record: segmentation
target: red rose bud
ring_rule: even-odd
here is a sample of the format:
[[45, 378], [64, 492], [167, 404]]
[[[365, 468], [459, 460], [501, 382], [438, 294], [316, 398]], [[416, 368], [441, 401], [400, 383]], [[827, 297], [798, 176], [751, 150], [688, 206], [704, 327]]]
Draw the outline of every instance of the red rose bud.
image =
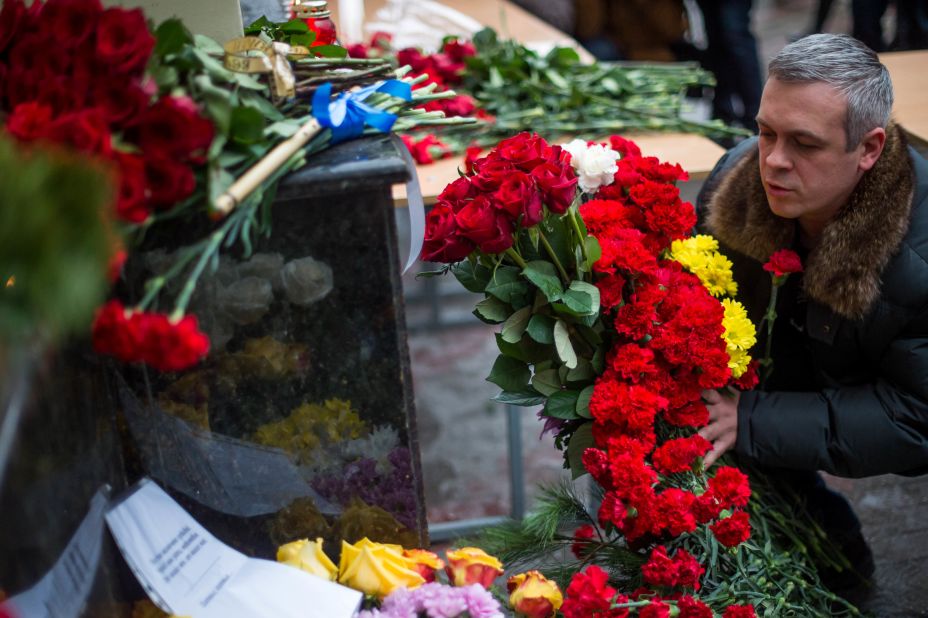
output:
[[444, 568], [445, 564], [437, 555], [426, 550], [418, 549], [403, 549], [403, 556], [414, 562], [414, 569], [423, 577], [426, 582], [434, 582], [436, 579], [436, 572]]
[[507, 177], [493, 195], [494, 205], [499, 209], [506, 212], [512, 219], [516, 219], [522, 214], [521, 226], [526, 228], [535, 226], [543, 219], [543, 213], [541, 196], [531, 176], [523, 172], [513, 171]]
[[531, 134], [524, 132], [500, 142], [496, 148], [500, 158], [511, 163], [523, 171], [530, 172], [545, 161], [549, 153], [549, 147], [546, 141], [536, 134]]
[[480, 195], [469, 202], [455, 214], [455, 219], [458, 226], [460, 235], [475, 243], [484, 253], [500, 253], [512, 246], [513, 225], [506, 215], [494, 209], [488, 199], [484, 196]]
[[563, 603], [563, 597], [561, 591], [555, 583], [546, 579], [538, 570], [533, 570], [526, 573], [518, 574], [510, 578], [507, 583], [507, 588], [510, 593], [510, 606], [517, 616], [523, 616], [527, 618], [552, 618]]
[[470, 179], [476, 189], [484, 192], [491, 193], [498, 189], [507, 178], [512, 174], [515, 169], [511, 163], [500, 159], [492, 154], [474, 162], [476, 174]]
[[734, 547], [747, 540], [750, 536], [750, 530], [749, 515], [743, 511], [738, 511], [730, 516], [720, 520], [710, 527], [717, 540], [723, 545], [727, 547]]
[[446, 551], [447, 564], [445, 570], [453, 586], [460, 587], [475, 584], [479, 584], [485, 588], [489, 588], [498, 576], [503, 575], [503, 565], [498, 559], [487, 554], [481, 549], [473, 547], [466, 547], [456, 550], [450, 550]]
[[782, 249], [773, 253], [767, 263], [762, 266], [764, 270], [772, 273], [776, 278], [788, 276], [789, 274], [803, 272], [800, 256], [794, 251], [787, 249]]

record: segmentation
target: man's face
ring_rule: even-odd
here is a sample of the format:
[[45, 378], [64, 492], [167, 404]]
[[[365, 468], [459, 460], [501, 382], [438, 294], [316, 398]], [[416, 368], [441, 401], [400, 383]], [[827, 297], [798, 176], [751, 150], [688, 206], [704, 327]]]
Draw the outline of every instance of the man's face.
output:
[[861, 162], [864, 149], [861, 145], [847, 153], [845, 128], [846, 96], [826, 83], [789, 83], [770, 78], [765, 85], [757, 118], [759, 129], [759, 164], [762, 181], [772, 213], [785, 218], [798, 218], [800, 222], [820, 228], [845, 204], [863, 173]]

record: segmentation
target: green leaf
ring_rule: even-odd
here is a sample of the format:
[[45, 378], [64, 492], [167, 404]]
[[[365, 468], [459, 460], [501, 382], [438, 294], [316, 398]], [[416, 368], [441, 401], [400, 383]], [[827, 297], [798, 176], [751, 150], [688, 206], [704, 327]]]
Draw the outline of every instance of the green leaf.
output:
[[282, 33], [290, 35], [295, 34], [306, 33], [310, 31], [309, 27], [303, 19], [298, 18], [294, 18], [283, 24], [274, 24]]
[[244, 33], [249, 36], [258, 35], [265, 27], [274, 27], [273, 22], [263, 15], [245, 28]]
[[209, 37], [201, 34], [194, 34], [193, 37], [195, 46], [200, 49], [209, 54], [220, 55], [224, 54], [224, 50], [221, 44]]
[[248, 159], [250, 155], [232, 150], [225, 149], [218, 155], [218, 162], [220, 166], [227, 169], [238, 165]]
[[526, 329], [529, 336], [534, 340], [540, 343], [549, 345], [554, 343], [553, 330], [555, 321], [553, 318], [543, 315], [537, 314], [532, 316]]
[[546, 398], [531, 388], [523, 391], [503, 391], [491, 399], [504, 404], [527, 407], [545, 404]]
[[250, 93], [246, 93], [246, 95], [241, 97], [241, 101], [242, 105], [256, 110], [264, 116], [265, 120], [272, 121], [282, 121], [285, 119], [283, 115], [268, 99], [263, 96]]
[[156, 41], [154, 52], [155, 55], [162, 57], [167, 55], [179, 53], [185, 46], [194, 42], [193, 37], [180, 20], [176, 18], [171, 18], [161, 23], [154, 32]]
[[498, 347], [501, 353], [527, 363], [531, 361], [526, 357], [521, 345], [507, 342], [503, 339], [501, 333], [496, 333], [495, 336]]
[[230, 126], [230, 136], [233, 141], [245, 144], [253, 144], [259, 142], [263, 137], [265, 121], [264, 116], [256, 109], [242, 106], [234, 107], [231, 113]]
[[556, 65], [563, 68], [572, 66], [580, 62], [580, 57], [576, 50], [568, 47], [555, 47], [546, 55], [546, 60], [553, 65]]
[[552, 69], [544, 70], [544, 74], [551, 83], [557, 88], [568, 93], [570, 89], [570, 85], [568, 81], [556, 71]]
[[486, 267], [479, 265], [475, 266], [469, 261], [465, 260], [457, 263], [451, 266], [451, 272], [466, 289], [471, 292], [480, 293], [484, 292], [486, 289], [491, 277], [491, 271]]
[[596, 374], [602, 374], [605, 368], [604, 363], [605, 350], [603, 346], [597, 347], [591, 360], [591, 364]]
[[159, 65], [149, 72], [158, 87], [159, 91], [168, 91], [174, 88], [178, 83], [179, 76], [178, 72], [174, 67], [165, 65]]
[[602, 338], [598, 332], [593, 328], [584, 324], [576, 324], [576, 329], [584, 341], [597, 346], [602, 343]]
[[346, 48], [336, 45], [320, 45], [312, 48], [313, 53], [319, 56], [329, 58], [344, 58], [348, 56], [348, 51]]
[[292, 46], [297, 46], [310, 47], [315, 40], [316, 36], [314, 32], [302, 32], [304, 33], [294, 34], [287, 37], [287, 43]]
[[283, 138], [287, 138], [291, 137], [299, 130], [300, 126], [299, 124], [290, 120], [284, 120], [282, 121], [274, 122], [265, 129], [265, 135], [269, 136], [276, 135]]
[[578, 315], [583, 316], [595, 315], [599, 311], [600, 297], [599, 290], [592, 284], [581, 281], [572, 281], [569, 288], [564, 294], [562, 300], [565, 305]]
[[570, 437], [567, 448], [567, 459], [572, 474], [572, 478], [575, 479], [587, 473], [582, 461], [582, 457], [585, 450], [595, 446], [592, 431], [592, 423], [585, 423], [576, 429]]
[[511, 343], [517, 343], [521, 340], [522, 336], [525, 331], [531, 316], [531, 307], [527, 306], [518, 310], [508, 317], [502, 326], [502, 337], [504, 341]]
[[578, 415], [584, 418], [593, 419], [589, 407], [589, 403], [594, 390], [594, 385], [589, 385], [581, 391], [578, 397], [576, 407], [576, 411]]
[[592, 379], [595, 375], [594, 371], [591, 364], [586, 358], [579, 357], [577, 366], [569, 371], [567, 375], [567, 381], [574, 382], [582, 382]]
[[578, 418], [576, 408], [579, 395], [579, 391], [573, 390], [561, 390], [549, 396], [545, 408], [545, 415], [552, 417], [567, 420], [572, 420]]
[[558, 377], [558, 371], [555, 369], [547, 369], [542, 371], [536, 371], [535, 375], [531, 378], [531, 383], [535, 390], [546, 396], [550, 396], [561, 390], [561, 383]]
[[486, 380], [495, 384], [505, 391], [523, 391], [528, 389], [528, 385], [531, 373], [528, 367], [525, 363], [504, 354], [500, 354], [496, 359], [489, 375]]
[[504, 322], [510, 315], [512, 311], [508, 304], [506, 304], [494, 297], [487, 297], [476, 305], [474, 313], [481, 320], [491, 324], [496, 324]]
[[587, 236], [584, 242], [586, 250], [587, 258], [586, 263], [587, 271], [591, 271], [594, 264], [601, 258], [602, 252], [600, 243], [594, 236]]
[[521, 281], [519, 269], [512, 267], [499, 267], [492, 276], [486, 286], [486, 292], [515, 307], [522, 307], [528, 304], [529, 290], [529, 284], [522, 280]]
[[558, 319], [555, 324], [553, 332], [555, 345], [558, 356], [568, 368], [573, 368], [577, 366], [577, 357], [571, 342], [567, 326], [562, 320]]
[[563, 289], [554, 265], [551, 262], [539, 260], [529, 262], [523, 270], [522, 275], [530, 281], [543, 292], [546, 298], [552, 302], [559, 300], [563, 291]]

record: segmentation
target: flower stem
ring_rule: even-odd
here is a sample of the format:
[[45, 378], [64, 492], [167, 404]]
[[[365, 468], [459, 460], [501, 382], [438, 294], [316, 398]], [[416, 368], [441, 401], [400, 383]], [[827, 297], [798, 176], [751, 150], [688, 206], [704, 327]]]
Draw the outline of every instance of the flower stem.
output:
[[569, 286], [570, 278], [567, 273], [542, 230], [540, 226], [538, 228], [539, 237], [546, 251], [552, 260], [558, 270], [564, 284]]
[[525, 268], [527, 265], [523, 258], [513, 249], [511, 247], [505, 250], [505, 255], [512, 259], [514, 262], [522, 268]]
[[779, 285], [773, 280], [771, 290], [771, 296], [764, 319], [767, 328], [764, 359], [760, 362], [761, 368], [761, 373], [760, 386], [762, 390], [772, 372], [772, 358], [771, 360], [773, 328], [776, 317], [776, 307]]
[[573, 208], [568, 209], [568, 215], [573, 229], [577, 236], [583, 259], [586, 261], [588, 257], [585, 240], [585, 238], [581, 230], [578, 222], [576, 218], [580, 214]]

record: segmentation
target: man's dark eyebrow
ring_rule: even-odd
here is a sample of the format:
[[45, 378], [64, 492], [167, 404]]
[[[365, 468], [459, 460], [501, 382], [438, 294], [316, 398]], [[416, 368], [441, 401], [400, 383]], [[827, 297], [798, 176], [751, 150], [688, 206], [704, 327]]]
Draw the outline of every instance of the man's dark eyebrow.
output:
[[[799, 129], [797, 130], [788, 132], [788, 135], [792, 137], [800, 137], [812, 140], [819, 143], [825, 143], [825, 140], [817, 134], [809, 131]], [[770, 127], [761, 117], [757, 116], [755, 119], [758, 125], [762, 125], [766, 127]]]

